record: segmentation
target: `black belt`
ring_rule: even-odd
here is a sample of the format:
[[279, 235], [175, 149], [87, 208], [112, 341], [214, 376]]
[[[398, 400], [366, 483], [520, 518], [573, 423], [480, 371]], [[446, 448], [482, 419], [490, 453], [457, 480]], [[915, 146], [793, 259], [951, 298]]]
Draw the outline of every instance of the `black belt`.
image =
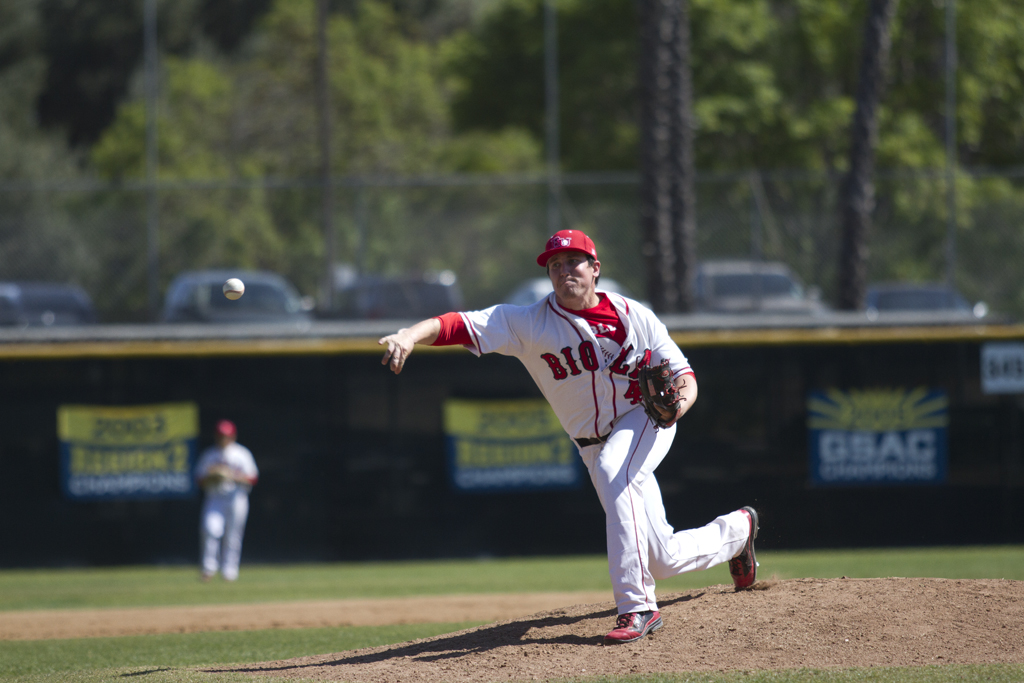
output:
[[610, 434], [608, 435], [602, 436], [594, 438], [579, 438], [573, 439], [581, 448], [594, 445], [605, 442], [609, 438]]

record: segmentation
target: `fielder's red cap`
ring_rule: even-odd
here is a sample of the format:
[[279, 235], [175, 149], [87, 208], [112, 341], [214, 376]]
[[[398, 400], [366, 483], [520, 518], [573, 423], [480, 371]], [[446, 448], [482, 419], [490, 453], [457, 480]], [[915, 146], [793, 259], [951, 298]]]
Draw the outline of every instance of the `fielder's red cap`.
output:
[[220, 420], [216, 425], [215, 430], [216, 434], [226, 436], [237, 436], [237, 430], [235, 424], [228, 420]]
[[596, 249], [592, 240], [580, 230], [561, 230], [552, 235], [546, 243], [545, 250], [537, 259], [537, 264], [546, 268], [548, 259], [555, 254], [566, 251], [580, 251], [596, 259]]

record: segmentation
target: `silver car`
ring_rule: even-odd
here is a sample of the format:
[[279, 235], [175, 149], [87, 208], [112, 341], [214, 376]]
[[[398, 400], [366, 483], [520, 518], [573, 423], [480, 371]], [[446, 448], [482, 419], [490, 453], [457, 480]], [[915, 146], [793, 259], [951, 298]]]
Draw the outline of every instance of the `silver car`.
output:
[[[170, 284], [167, 291], [162, 318], [164, 322], [245, 323], [285, 323], [311, 320], [312, 300], [303, 299], [292, 284], [282, 276], [272, 272], [233, 270], [205, 270], [180, 273]], [[227, 278], [240, 278], [245, 285], [245, 294], [237, 300], [229, 300], [222, 294], [222, 287]]]
[[695, 289], [698, 310], [706, 312], [733, 313], [819, 314], [828, 310], [820, 300], [820, 291], [816, 288], [806, 289], [796, 274], [785, 264], [778, 262], [760, 262], [748, 260], [718, 260], [702, 262], [698, 267]]

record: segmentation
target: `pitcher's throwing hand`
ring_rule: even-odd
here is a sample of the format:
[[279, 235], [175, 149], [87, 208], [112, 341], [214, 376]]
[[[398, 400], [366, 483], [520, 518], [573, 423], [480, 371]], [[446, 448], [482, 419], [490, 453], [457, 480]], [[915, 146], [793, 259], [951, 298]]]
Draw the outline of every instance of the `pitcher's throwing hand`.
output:
[[441, 327], [438, 318], [432, 318], [420, 322], [410, 328], [404, 328], [395, 333], [381, 338], [377, 344], [387, 346], [381, 361], [382, 365], [390, 365], [391, 370], [396, 374], [400, 373], [416, 343], [431, 344], [437, 340]]

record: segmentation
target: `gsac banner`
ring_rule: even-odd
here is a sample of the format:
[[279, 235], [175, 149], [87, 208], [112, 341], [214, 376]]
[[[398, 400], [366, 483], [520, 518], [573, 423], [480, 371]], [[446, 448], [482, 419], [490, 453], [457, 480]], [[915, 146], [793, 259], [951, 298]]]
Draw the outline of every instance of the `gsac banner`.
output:
[[948, 400], [944, 391], [921, 388], [909, 390], [891, 389], [812, 392], [808, 398], [808, 430], [811, 478], [813, 483], [821, 485], [939, 483], [945, 482], [948, 447]]
[[575, 446], [565, 433], [547, 402], [542, 399], [512, 400], [466, 400], [450, 399], [444, 405], [444, 419], [449, 465], [453, 485], [457, 490], [474, 491], [574, 488], [581, 484], [581, 466]]
[[111, 407], [72, 405], [60, 406], [57, 414], [62, 489], [69, 498], [80, 500], [114, 500], [188, 497], [195, 492], [192, 469], [196, 456], [198, 429], [198, 408], [192, 402], [141, 406]]

